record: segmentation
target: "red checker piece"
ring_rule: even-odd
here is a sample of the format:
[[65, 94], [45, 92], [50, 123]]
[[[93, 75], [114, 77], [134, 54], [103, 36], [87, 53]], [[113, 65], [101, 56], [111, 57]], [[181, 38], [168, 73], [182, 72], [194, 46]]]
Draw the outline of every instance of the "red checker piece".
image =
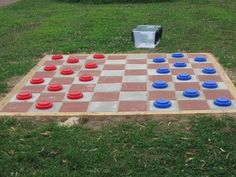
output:
[[41, 77], [35, 77], [31, 79], [30, 82], [32, 84], [40, 84], [44, 82], [44, 79]]
[[52, 107], [53, 105], [53, 103], [49, 101], [45, 100], [46, 101], [40, 101], [36, 103], [36, 108], [39, 109], [43, 110], [44, 109], [48, 109]]
[[46, 71], [52, 71], [57, 69], [56, 65], [52, 64], [49, 64], [45, 66], [44, 69]]
[[83, 97], [83, 93], [79, 91], [70, 91], [67, 95], [68, 98], [71, 99], [79, 99]]
[[51, 84], [48, 86], [48, 90], [51, 91], [59, 91], [63, 89], [63, 86], [59, 84]]
[[67, 63], [78, 63], [79, 62], [79, 58], [74, 56], [70, 56], [67, 60]]
[[74, 71], [70, 68], [65, 68], [61, 70], [61, 74], [64, 75], [70, 75], [74, 73]]
[[79, 80], [84, 82], [93, 80], [93, 76], [89, 74], [82, 74], [79, 78]]
[[55, 60], [59, 60], [63, 58], [63, 55], [61, 54], [56, 54], [52, 56], [51, 59]]
[[89, 62], [85, 64], [85, 68], [91, 69], [96, 68], [98, 67], [96, 63], [94, 62]]
[[32, 98], [32, 93], [27, 91], [23, 91], [25, 92], [21, 92], [16, 95], [16, 98], [19, 100], [27, 100]]
[[105, 58], [105, 55], [101, 53], [97, 53], [93, 55], [93, 58], [97, 59], [101, 59]]

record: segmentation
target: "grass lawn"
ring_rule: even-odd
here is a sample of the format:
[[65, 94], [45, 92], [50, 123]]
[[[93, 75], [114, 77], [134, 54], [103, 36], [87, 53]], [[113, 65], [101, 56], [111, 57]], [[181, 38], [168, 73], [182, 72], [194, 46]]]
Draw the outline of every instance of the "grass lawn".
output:
[[62, 128], [53, 123], [42, 125], [38, 123], [20, 122], [10, 119], [0, 120], [0, 176], [53, 176], [57, 177], [74, 176], [114, 177], [118, 176], [123, 177], [129, 176], [152, 177], [162, 176], [175, 177], [204, 177], [208, 176], [221, 177], [235, 177], [236, 173], [235, 169], [236, 155], [236, 140], [235, 136], [236, 122], [230, 119], [218, 120], [213, 120], [209, 118], [199, 118], [191, 119], [190, 125], [181, 124], [177, 125], [164, 123], [159, 125], [157, 122], [149, 122], [142, 124], [134, 123], [124, 124], [114, 127], [108, 127], [98, 130], [87, 129], [77, 126], [69, 128]]
[[[163, 176], [197, 176], [236, 176], [236, 121], [225, 117], [220, 120], [205, 117], [192, 118], [189, 124], [170, 125], [154, 122], [121, 124], [116, 127], [109, 126], [100, 130], [91, 130], [77, 126], [70, 128], [59, 128], [55, 123], [43, 124], [5, 119], [0, 119], [0, 176], [95, 176], [146, 176], [150, 177]], [[225, 67], [236, 67], [236, 46], [234, 42], [236, 38], [236, 1], [228, 0], [182, 0], [172, 3], [122, 4], [96, 5], [65, 3], [54, 0], [22, 0], [8, 7], [0, 8], [0, 93], [8, 92], [7, 80], [15, 76], [24, 75], [38, 62], [38, 58], [42, 57], [44, 53], [62, 52], [66, 53], [83, 52], [125, 52], [135, 50], [131, 41], [131, 31], [137, 24], [161, 24], [164, 28], [164, 34], [160, 45], [155, 51], [164, 52], [182, 51], [193, 52], [213, 52]]]

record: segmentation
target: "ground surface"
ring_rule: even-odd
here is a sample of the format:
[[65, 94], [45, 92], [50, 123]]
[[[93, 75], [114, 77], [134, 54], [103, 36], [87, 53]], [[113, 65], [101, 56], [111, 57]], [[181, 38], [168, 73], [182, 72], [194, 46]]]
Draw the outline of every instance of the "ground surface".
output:
[[[186, 124], [175, 127], [172, 123], [159, 124], [156, 122], [144, 124], [121, 124], [116, 128], [111, 126], [98, 131], [88, 130], [80, 127], [62, 128], [54, 124], [35, 124], [31, 122], [16, 121], [11, 119], [1, 119], [0, 126], [0, 176], [77, 176], [126, 176], [197, 176], [235, 176], [236, 146], [235, 120], [219, 120], [195, 117], [188, 127], [181, 129]], [[231, 77], [235, 78], [236, 52], [234, 43], [236, 23], [235, 15], [236, 1], [228, 0], [217, 1], [213, 0], [200, 0], [196, 1], [182, 0], [175, 3], [100, 5], [67, 4], [52, 0], [24, 0], [20, 2], [0, 9], [0, 93], [8, 91], [9, 86], [13, 86], [19, 81], [19, 77], [25, 74], [35, 65], [45, 52], [50, 53], [62, 51], [63, 53], [72, 52], [80, 53], [85, 52], [89, 53], [97, 51], [107, 52], [122, 52], [134, 50], [130, 37], [131, 29], [138, 24], [146, 23], [163, 25], [164, 33], [161, 43], [156, 51], [169, 52], [183, 50], [189, 52], [209, 52], [214, 53], [225, 67], [231, 67]]]
[[15, 3], [17, 0], [0, 0], [0, 7], [3, 6], [4, 6]]
[[143, 176], [154, 177], [158, 176], [175, 177], [189, 177], [210, 176], [235, 177], [236, 147], [235, 131], [236, 127], [235, 121], [229, 120], [214, 120], [204, 117], [194, 117], [188, 125], [184, 124], [164, 123], [151, 122], [143, 124], [132, 123], [122, 124], [116, 127], [111, 126], [96, 131], [76, 126], [69, 128], [63, 128], [53, 124], [42, 124], [11, 120], [0, 120], [0, 172], [1, 176], [53, 176], [57, 177], [74, 176], [84, 176], [99, 177], [110, 176], [114, 177], [135, 176]]
[[[172, 54], [153, 54], [100, 54], [103, 58], [96, 59], [93, 54], [55, 55], [46, 55], [31, 72], [27, 74], [21, 83], [14, 88], [10, 94], [8, 99], [3, 101], [4, 106], [0, 112], [4, 115], [17, 115], [25, 116], [29, 115], [40, 116], [44, 113], [44, 116], [69, 116], [65, 113], [74, 113], [74, 116], [89, 113], [94, 113], [94, 116], [104, 113], [111, 115], [118, 115], [129, 116], [132, 111], [134, 115], [151, 113], [160, 115], [173, 113], [178, 114], [213, 113], [236, 112], [236, 90], [231, 82], [214, 57], [210, 54], [200, 53], [196, 54], [190, 53], [184, 53], [182, 57], [178, 58], [172, 57]], [[213, 101], [220, 97], [226, 97], [231, 100], [231, 105], [226, 107], [216, 106]], [[167, 108], [154, 107], [154, 101], [161, 98], [168, 99], [171, 105]], [[196, 89], [200, 95], [192, 98], [183, 95], [186, 89]], [[202, 86], [204, 81], [214, 80], [218, 86], [217, 88], [206, 88]], [[42, 110], [36, 106], [41, 102], [48, 101], [53, 105]], [[160, 81], [166, 82], [167, 88], [157, 88], [153, 87], [153, 83]], [[211, 67], [216, 70], [216, 73], [210, 74], [202, 72], [206, 67]], [[84, 81], [80, 79], [84, 74], [89, 74], [93, 80]], [[190, 80], [182, 80], [177, 77], [182, 74], [189, 74]], [[169, 73], [158, 73], [157, 70], [163, 67], [169, 69]], [[194, 61], [197, 56], [204, 56], [205, 62]], [[50, 90], [49, 88], [57, 83], [60, 90]], [[30, 82], [38, 78], [43, 79], [42, 83], [35, 83]], [[79, 92], [79, 97], [71, 99], [71, 95], [75, 92]], [[164, 62], [154, 62], [153, 59], [158, 57], [164, 60]], [[187, 65], [182, 67], [178, 67], [178, 63]], [[46, 68], [54, 67], [52, 71]], [[94, 65], [94, 69], [87, 66]], [[25, 93], [29, 94], [25, 100]], [[65, 75], [64, 71], [70, 72]], [[70, 63], [71, 60], [76, 63]]]

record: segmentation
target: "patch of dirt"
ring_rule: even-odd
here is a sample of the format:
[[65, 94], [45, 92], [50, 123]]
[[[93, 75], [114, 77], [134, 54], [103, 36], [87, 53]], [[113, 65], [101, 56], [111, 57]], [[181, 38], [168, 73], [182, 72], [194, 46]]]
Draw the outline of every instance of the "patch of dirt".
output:
[[87, 118], [79, 117], [71, 117], [67, 119], [59, 121], [58, 124], [60, 126], [70, 127], [74, 125], [80, 125], [84, 127], [90, 128], [95, 130], [100, 129], [107, 126], [116, 126], [120, 123], [128, 123], [132, 122], [141, 124], [149, 120], [155, 121], [160, 125], [165, 125], [168, 127], [173, 127], [171, 126], [177, 127], [181, 124], [183, 124], [185, 125], [187, 130], [189, 130], [191, 127], [190, 123], [188, 118], [177, 118], [176, 116], [172, 117], [168, 117], [167, 119], [159, 119], [158, 116], [149, 116], [151, 117], [143, 116], [137, 116], [139, 115], [128, 118], [126, 117], [128, 116], [123, 116], [111, 117], [107, 116], [102, 118], [102, 117], [98, 119]]
[[19, 0], [0, 0], [0, 7], [3, 6], [4, 6], [17, 2]]
[[13, 89], [18, 82], [20, 82], [20, 80], [24, 77], [22, 76], [15, 76], [7, 80], [7, 84], [8, 88], [7, 93], [0, 93], [0, 102], [8, 93], [9, 92]]

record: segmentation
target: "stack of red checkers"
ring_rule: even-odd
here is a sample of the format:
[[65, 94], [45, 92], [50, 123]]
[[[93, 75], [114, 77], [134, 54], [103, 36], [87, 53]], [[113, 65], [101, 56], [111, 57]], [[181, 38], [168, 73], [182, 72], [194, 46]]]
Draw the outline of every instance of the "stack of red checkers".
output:
[[48, 86], [48, 90], [51, 91], [59, 91], [63, 89], [62, 85], [58, 84], [51, 84]]
[[48, 109], [52, 107], [53, 105], [53, 103], [49, 101], [45, 100], [46, 101], [40, 101], [36, 103], [36, 108], [39, 109], [43, 110], [44, 109]]
[[106, 58], [105, 57], [105, 55], [101, 53], [97, 53], [93, 55], [93, 58], [100, 59]]
[[74, 73], [74, 71], [70, 68], [65, 68], [61, 70], [61, 74], [64, 75], [70, 75]]
[[78, 63], [79, 62], [79, 58], [74, 56], [70, 56], [67, 60], [67, 63]]
[[31, 79], [30, 82], [32, 84], [40, 84], [44, 82], [44, 79], [41, 77], [35, 77]]
[[93, 80], [93, 76], [89, 74], [84, 74], [80, 76], [79, 79], [79, 80], [84, 82]]
[[63, 59], [63, 55], [61, 54], [56, 54], [51, 57], [53, 60], [58, 60]]
[[16, 95], [16, 98], [19, 100], [27, 100], [32, 98], [32, 96], [31, 92], [27, 91], [23, 91], [25, 92], [21, 92]]
[[96, 63], [94, 62], [89, 62], [85, 64], [85, 68], [91, 69], [96, 68], [98, 67]]
[[44, 69], [46, 71], [52, 71], [57, 69], [56, 65], [52, 64], [49, 64], [45, 66]]
[[68, 98], [71, 99], [79, 99], [83, 97], [83, 93], [79, 91], [70, 91], [67, 95]]

